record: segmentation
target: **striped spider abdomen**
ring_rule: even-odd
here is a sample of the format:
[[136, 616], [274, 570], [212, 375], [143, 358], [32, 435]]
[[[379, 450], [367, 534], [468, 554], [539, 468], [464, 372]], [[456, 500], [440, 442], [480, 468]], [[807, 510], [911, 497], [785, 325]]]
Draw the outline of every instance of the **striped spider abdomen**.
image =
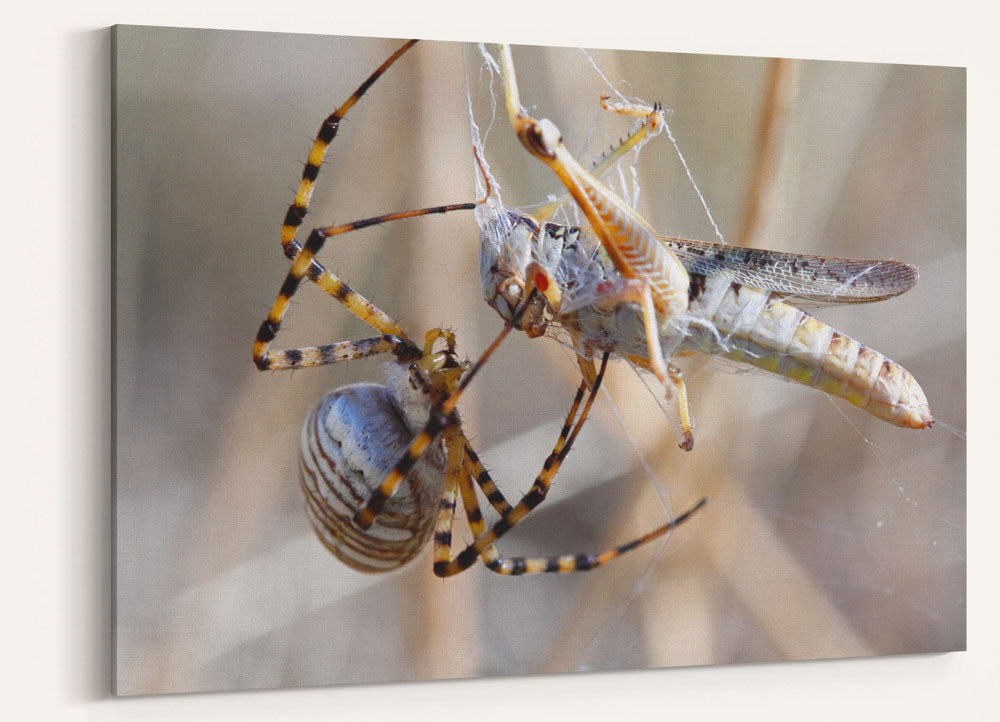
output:
[[307, 417], [301, 436], [300, 479], [311, 524], [323, 544], [344, 563], [362, 572], [388, 571], [400, 567], [419, 553], [431, 535], [443, 482], [445, 462], [440, 443], [433, 445], [402, 482], [368, 529], [361, 529], [352, 518], [387, 476], [419, 429], [411, 429], [398, 399], [388, 387], [370, 382], [340, 387], [324, 396]]

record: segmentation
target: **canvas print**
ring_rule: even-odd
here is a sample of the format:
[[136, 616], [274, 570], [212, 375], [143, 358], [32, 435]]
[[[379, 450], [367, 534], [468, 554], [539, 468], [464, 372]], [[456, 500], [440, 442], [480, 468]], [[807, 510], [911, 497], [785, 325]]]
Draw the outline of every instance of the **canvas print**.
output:
[[939, 652], [965, 649], [965, 71], [960, 68], [120, 26], [113, 29], [115, 409], [115, 664], [117, 694], [154, 694]]

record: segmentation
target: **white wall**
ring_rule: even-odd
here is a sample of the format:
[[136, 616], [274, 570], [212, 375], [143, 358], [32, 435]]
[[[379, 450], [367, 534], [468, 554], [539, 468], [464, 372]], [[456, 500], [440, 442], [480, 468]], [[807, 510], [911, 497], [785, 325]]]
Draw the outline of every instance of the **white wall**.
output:
[[[1000, 549], [995, 510], [1000, 506], [987, 442], [997, 425], [985, 412], [998, 387], [984, 372], [997, 345], [986, 312], [998, 310], [988, 274], [997, 268], [995, 186], [998, 74], [994, 19], [968, 9], [974, 2], [919, 7], [919, 3], [847, 2], [825, 7], [823, 16], [800, 12], [800, 3], [725, 3], [724, 10], [631, 5], [630, 21], [623, 6], [571, 4], [514, 11], [509, 3], [457, 3], [435, 12], [398, 3], [314, 4], [172, 2], [159, 10], [105, 0], [80, 9], [64, 2], [20, 4], [6, 11], [1, 66], [4, 73], [3, 199], [6, 236], [2, 261], [5, 318], [3, 458], [15, 462], [5, 477], [4, 561], [3, 708], [13, 718], [154, 719], [202, 718], [251, 720], [308, 716], [430, 719], [443, 715], [541, 719], [556, 715], [587, 719], [645, 715], [718, 719], [794, 712], [820, 718], [844, 715], [980, 718], [994, 693], [1000, 667], [995, 550]], [[509, 39], [529, 42], [961, 65], [969, 65], [969, 236], [972, 249], [970, 327], [982, 330], [970, 340], [973, 443], [970, 448], [969, 652], [949, 655], [476, 682], [115, 700], [110, 698], [110, 611], [109, 320], [109, 63], [107, 26], [118, 22], [345, 34], [408, 35], [446, 39]]]

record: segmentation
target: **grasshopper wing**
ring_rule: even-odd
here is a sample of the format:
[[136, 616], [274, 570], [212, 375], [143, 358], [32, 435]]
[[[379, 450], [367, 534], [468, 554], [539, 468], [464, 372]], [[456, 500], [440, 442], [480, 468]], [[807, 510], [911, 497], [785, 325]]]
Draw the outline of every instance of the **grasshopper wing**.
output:
[[862, 260], [779, 252], [661, 236], [661, 241], [673, 252], [690, 273], [706, 275], [723, 275], [743, 285], [767, 291], [782, 297], [792, 297], [816, 304], [841, 304], [875, 302], [892, 298], [912, 288], [918, 280], [917, 269], [907, 264], [891, 260]]

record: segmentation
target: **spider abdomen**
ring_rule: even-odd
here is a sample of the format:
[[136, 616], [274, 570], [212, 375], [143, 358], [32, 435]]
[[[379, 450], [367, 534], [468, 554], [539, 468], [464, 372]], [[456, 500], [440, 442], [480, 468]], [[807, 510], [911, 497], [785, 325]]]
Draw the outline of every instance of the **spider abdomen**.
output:
[[386, 477], [416, 433], [407, 425], [399, 402], [386, 386], [365, 383], [341, 387], [326, 395], [310, 413], [304, 425], [301, 440], [300, 478], [309, 518], [315, 531], [326, 547], [345, 563], [359, 571], [370, 572], [389, 571], [406, 563], [423, 548], [432, 530], [443, 483], [444, 457], [440, 444], [434, 445], [401, 484], [367, 530], [353, 524], [353, 516]]

